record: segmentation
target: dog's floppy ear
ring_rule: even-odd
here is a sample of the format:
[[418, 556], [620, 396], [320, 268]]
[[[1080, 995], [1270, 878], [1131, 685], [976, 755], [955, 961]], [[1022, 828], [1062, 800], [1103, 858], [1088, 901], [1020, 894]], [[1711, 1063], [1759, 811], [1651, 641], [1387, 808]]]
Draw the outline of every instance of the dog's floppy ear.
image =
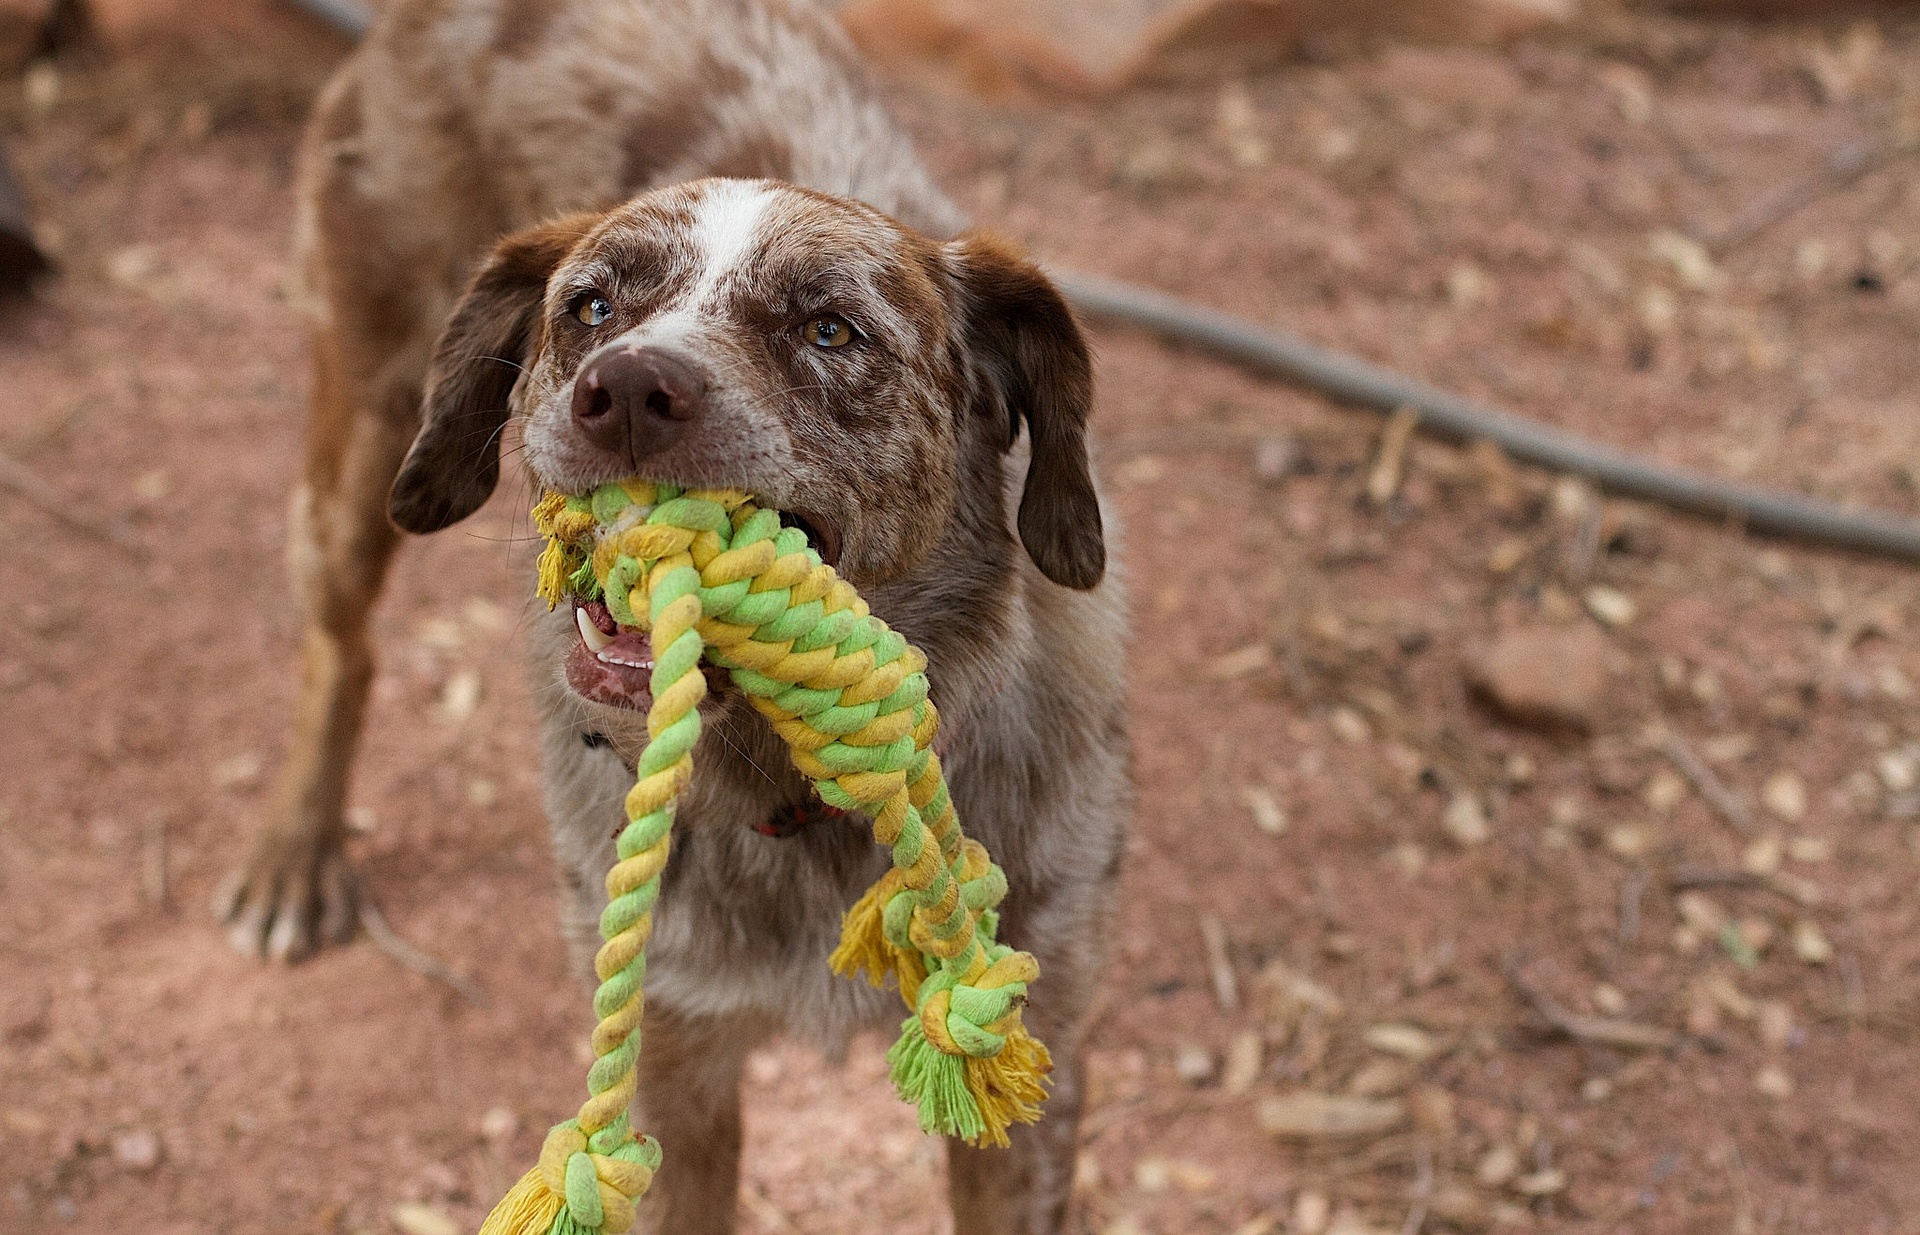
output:
[[499, 436], [509, 414], [508, 399], [539, 334], [536, 327], [549, 276], [600, 216], [581, 213], [501, 239], [473, 277], [441, 333], [425, 382], [421, 426], [390, 491], [389, 516], [404, 531], [422, 534], [437, 531], [472, 514], [490, 497], [499, 476]]
[[1044, 274], [1006, 242], [984, 233], [969, 233], [946, 246], [949, 266], [964, 292], [965, 347], [1006, 421], [1008, 447], [1015, 443], [1023, 418], [1030, 437], [1030, 462], [1018, 516], [1018, 531], [1028, 554], [1050, 580], [1075, 589], [1091, 589], [1103, 579], [1106, 557], [1102, 521], [1086, 451], [1086, 425], [1092, 398], [1091, 364], [1086, 344], [1065, 301]]

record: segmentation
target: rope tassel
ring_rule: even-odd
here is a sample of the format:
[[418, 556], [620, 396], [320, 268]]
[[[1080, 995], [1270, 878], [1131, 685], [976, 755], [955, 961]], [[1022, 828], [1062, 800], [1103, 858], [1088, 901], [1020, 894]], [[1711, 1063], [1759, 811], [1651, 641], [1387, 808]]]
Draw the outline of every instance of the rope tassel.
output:
[[1033, 957], [996, 943], [997, 906], [1008, 885], [983, 848], [963, 835], [931, 743], [939, 725], [925, 679], [926, 656], [885, 625], [794, 529], [741, 493], [629, 481], [601, 486], [585, 498], [549, 493], [532, 512], [546, 543], [538, 563], [538, 593], [552, 608], [563, 599], [602, 600], [618, 623], [649, 631], [655, 658], [648, 732], [607, 883], [609, 903], [602, 918], [589, 1096], [576, 1118], [551, 1129], [537, 1166], [515, 1184], [482, 1226], [482, 1235], [619, 1235], [635, 1223], [635, 1206], [662, 1160], [658, 1144], [628, 1127], [644, 1016], [645, 953], [678, 798], [690, 779], [705, 689], [702, 660], [722, 668], [787, 743], [794, 763], [829, 806], [871, 816], [875, 841], [892, 853], [893, 867], [847, 911], [832, 970], [882, 986], [891, 975], [910, 1013], [888, 1058], [897, 1090], [918, 1108], [923, 1129], [1004, 1147], [1011, 1124], [1038, 1120], [1051, 1059], [1020, 1022], [1028, 984], [1039, 975]]

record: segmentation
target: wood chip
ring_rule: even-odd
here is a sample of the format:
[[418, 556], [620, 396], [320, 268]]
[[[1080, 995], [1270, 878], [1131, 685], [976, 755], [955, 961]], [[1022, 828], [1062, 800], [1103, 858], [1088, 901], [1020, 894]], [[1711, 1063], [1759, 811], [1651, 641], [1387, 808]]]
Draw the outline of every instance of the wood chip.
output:
[[1763, 785], [1761, 792], [1761, 803], [1775, 816], [1788, 823], [1797, 823], [1804, 819], [1808, 808], [1807, 791], [1804, 781], [1794, 772], [1784, 771], [1770, 776]]
[[461, 1235], [461, 1228], [453, 1219], [437, 1209], [424, 1204], [405, 1202], [394, 1206], [389, 1213], [394, 1225], [405, 1235]]
[[1475, 1177], [1482, 1186], [1492, 1189], [1502, 1188], [1519, 1173], [1519, 1155], [1512, 1145], [1501, 1142], [1492, 1146], [1475, 1169]]
[[1800, 919], [1793, 925], [1790, 936], [1792, 949], [1796, 957], [1804, 963], [1812, 965], [1823, 965], [1833, 958], [1834, 947], [1818, 924], [1810, 919]]
[[1585, 591], [1582, 598], [1588, 612], [1604, 625], [1615, 628], [1623, 627], [1632, 623], [1638, 615], [1638, 607], [1633, 598], [1620, 590], [1602, 585], [1594, 585]]
[[1271, 665], [1274, 659], [1270, 645], [1264, 642], [1247, 645], [1214, 658], [1207, 668], [1208, 677], [1221, 681], [1237, 680], [1251, 675]]
[[1223, 1091], [1229, 1096], [1240, 1096], [1250, 1091], [1259, 1078], [1264, 1066], [1264, 1044], [1260, 1033], [1250, 1030], [1243, 1030], [1234, 1035], [1227, 1050], [1221, 1083]]
[[1792, 1096], [1795, 1086], [1790, 1076], [1781, 1068], [1776, 1065], [1767, 1065], [1757, 1072], [1754, 1079], [1754, 1088], [1763, 1095], [1776, 1100], [1783, 1100]]
[[1258, 831], [1270, 836], [1280, 836], [1286, 832], [1290, 822], [1287, 812], [1280, 804], [1273, 790], [1259, 784], [1242, 787], [1241, 796]]
[[1396, 1022], [1389, 1022], [1371, 1025], [1363, 1033], [1364, 1043], [1376, 1050], [1418, 1063], [1433, 1059], [1443, 1048], [1433, 1035], [1414, 1025]]
[[1222, 1011], [1232, 1013], [1238, 1010], [1240, 1003], [1236, 974], [1231, 961], [1228, 939], [1223, 925], [1218, 917], [1210, 912], [1200, 915], [1199, 925], [1207, 959], [1209, 976], [1216, 1001]]
[[1395, 1099], [1372, 1099], [1304, 1091], [1263, 1099], [1256, 1109], [1257, 1122], [1263, 1131], [1283, 1139], [1308, 1140], [1346, 1139], [1376, 1137], [1392, 1131], [1403, 1125], [1407, 1117], [1405, 1103]]
[[1367, 479], [1366, 494], [1368, 501], [1376, 507], [1385, 507], [1397, 494], [1404, 474], [1406, 454], [1419, 420], [1417, 409], [1402, 406], [1390, 415], [1383, 430], [1380, 445]]
[[443, 688], [437, 707], [438, 718], [445, 724], [459, 724], [471, 718], [480, 703], [483, 691], [482, 678], [475, 669], [463, 668], [454, 673]]
[[1569, 1181], [1566, 1172], [1557, 1168], [1552, 1168], [1519, 1176], [1512, 1181], [1513, 1189], [1523, 1195], [1535, 1197], [1553, 1195], [1565, 1190]]
[[1477, 794], [1470, 792], [1461, 792], [1454, 795], [1443, 816], [1443, 827], [1450, 840], [1464, 848], [1485, 844], [1491, 837], [1491, 827], [1484, 804]]

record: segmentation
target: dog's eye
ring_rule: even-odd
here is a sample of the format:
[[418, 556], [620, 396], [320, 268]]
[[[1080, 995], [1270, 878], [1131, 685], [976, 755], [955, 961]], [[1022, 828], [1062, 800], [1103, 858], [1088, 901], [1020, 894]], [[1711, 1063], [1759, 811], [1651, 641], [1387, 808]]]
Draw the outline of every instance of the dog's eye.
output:
[[844, 319], [836, 315], [827, 314], [814, 318], [807, 323], [804, 333], [808, 341], [816, 347], [832, 349], [845, 346], [854, 339], [855, 333], [852, 326]]
[[575, 316], [582, 322], [591, 327], [600, 325], [607, 321], [613, 314], [612, 306], [606, 298], [597, 294], [584, 297], [575, 309]]

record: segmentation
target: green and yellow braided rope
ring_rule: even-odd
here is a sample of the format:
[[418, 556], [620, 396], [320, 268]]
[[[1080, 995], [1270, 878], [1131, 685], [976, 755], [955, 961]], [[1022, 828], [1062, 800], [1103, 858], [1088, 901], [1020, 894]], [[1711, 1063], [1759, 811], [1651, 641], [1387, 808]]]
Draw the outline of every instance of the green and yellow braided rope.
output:
[[640, 756], [602, 918], [589, 1096], [576, 1118], [551, 1129], [538, 1164], [499, 1202], [481, 1235], [564, 1235], [625, 1232], [661, 1158], [659, 1145], [628, 1126], [642, 1025], [645, 952], [676, 803], [690, 776], [706, 683], [698, 667], [703, 658], [724, 669], [788, 744], [795, 764], [829, 805], [871, 815], [875, 840], [892, 851], [893, 867], [847, 912], [831, 968], [881, 985], [892, 975], [911, 1013], [888, 1057], [900, 1096], [918, 1106], [922, 1128], [977, 1144], [1007, 1145], [1010, 1124], [1037, 1120], [1050, 1060], [1044, 1046], [1023, 1029], [1020, 1009], [1039, 968], [1031, 956], [996, 943], [996, 906], [1007, 890], [1004, 875], [979, 844], [964, 837], [931, 743], [939, 722], [925, 679], [926, 657], [884, 623], [775, 511], [758, 507], [744, 493], [632, 481], [601, 486], [586, 498], [549, 494], [532, 512], [547, 543], [539, 562], [539, 593], [553, 607], [565, 596], [602, 600], [619, 623], [650, 632], [654, 658], [648, 744]]

